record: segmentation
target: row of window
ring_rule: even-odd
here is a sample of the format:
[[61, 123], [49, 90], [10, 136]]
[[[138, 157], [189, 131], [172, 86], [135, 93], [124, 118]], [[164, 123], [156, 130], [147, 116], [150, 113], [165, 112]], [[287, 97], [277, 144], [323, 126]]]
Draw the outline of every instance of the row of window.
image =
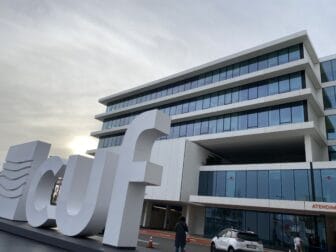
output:
[[336, 108], [336, 86], [330, 86], [332, 87], [323, 88], [323, 94], [324, 108], [327, 109], [332, 109]]
[[311, 175], [310, 170], [302, 169], [296, 170], [260, 170], [256, 171], [252, 170], [248, 171], [201, 171], [199, 177], [199, 195], [228, 197], [249, 198], [287, 200], [309, 201], [328, 202], [336, 202], [336, 195], [334, 191], [336, 187], [336, 169], [313, 169], [315, 195], [312, 195], [313, 191], [311, 187]]
[[[206, 118], [199, 120], [194, 120], [182, 123], [172, 124], [169, 135], [161, 138], [162, 139], [166, 139], [198, 135], [224, 132], [228, 131], [243, 130], [253, 128], [258, 128], [290, 123], [295, 123], [307, 121], [306, 107], [305, 102], [298, 102], [279, 106], [275, 106], [243, 112], [227, 114], [226, 115]], [[98, 146], [105, 147], [120, 145], [122, 140], [121, 134], [116, 136], [101, 138]]]
[[123, 140], [124, 134], [117, 134], [119, 135], [115, 135], [107, 137], [100, 138], [98, 146], [98, 148], [105, 148], [113, 146], [117, 146], [121, 145]]
[[[309, 238], [312, 234], [317, 240], [318, 238], [316, 246], [326, 250], [326, 231], [325, 218], [320, 216], [298, 215], [262, 212], [219, 208], [206, 208], [205, 215], [204, 235], [208, 237], [212, 237], [217, 234], [222, 230], [226, 228], [234, 228], [240, 230], [247, 230], [255, 232], [267, 247], [284, 250], [293, 249], [293, 239], [299, 234], [305, 249], [309, 244]], [[316, 251], [326, 251], [324, 250], [313, 250]]]
[[331, 60], [320, 63], [321, 77], [322, 82], [325, 82], [332, 81], [336, 80], [336, 59], [332, 59], [334, 60]]
[[107, 112], [113, 111], [130, 106], [163, 97], [199, 87], [220, 81], [232, 78], [271, 67], [297, 60], [303, 57], [303, 49], [302, 44], [293, 46], [257, 57], [212, 71], [172, 84], [134, 96], [130, 98], [108, 104], [107, 108]]
[[[165, 113], [169, 115], [176, 115], [196, 111], [224, 105], [258, 98], [291, 91], [301, 89], [305, 87], [304, 72], [300, 72], [254, 83], [248, 85], [217, 92], [186, 100], [182, 102], [164, 106], [159, 108]], [[103, 129], [106, 129], [128, 125], [136, 116], [144, 111], [125, 116], [108, 120], [103, 123]]]

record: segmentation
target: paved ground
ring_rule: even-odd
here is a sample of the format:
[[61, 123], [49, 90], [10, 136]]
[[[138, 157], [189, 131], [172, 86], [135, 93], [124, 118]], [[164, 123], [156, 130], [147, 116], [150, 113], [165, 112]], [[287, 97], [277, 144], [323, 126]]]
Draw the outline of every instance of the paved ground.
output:
[[[157, 250], [166, 252], [171, 252], [175, 251], [174, 242], [174, 240], [170, 239], [157, 237], [153, 237], [154, 246]], [[210, 250], [208, 246], [200, 245], [189, 243], [188, 243], [186, 247], [186, 252], [209, 252]], [[140, 235], [139, 238], [139, 240], [144, 242], [148, 241], [148, 240], [150, 236], [148, 235]]]
[[[1, 231], [0, 232], [0, 251], [17, 252], [64, 252], [64, 250], [31, 240], [27, 239]], [[138, 244], [139, 251], [148, 251], [157, 252], [155, 251], [171, 252], [175, 251], [174, 248], [174, 233], [165, 231], [150, 230], [142, 229], [140, 232]], [[190, 242], [186, 245], [186, 252], [206, 252], [210, 251], [209, 246], [209, 239], [205, 239], [201, 237], [191, 236]], [[154, 247], [154, 249], [145, 249], [148, 241], [151, 236], [152, 236]]]
[[62, 252], [66, 250], [59, 249], [51, 246], [50, 246], [31, 240], [27, 239], [17, 236], [1, 231], [0, 232], [0, 251], [3, 252], [56, 252]]

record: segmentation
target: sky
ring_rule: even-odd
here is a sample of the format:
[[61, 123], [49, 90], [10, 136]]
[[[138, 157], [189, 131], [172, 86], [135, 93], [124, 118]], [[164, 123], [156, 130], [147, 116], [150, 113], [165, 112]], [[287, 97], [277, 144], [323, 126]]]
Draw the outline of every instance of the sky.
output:
[[132, 0], [98, 0], [56, 0], [0, 0], [0, 163], [4, 162], [8, 148], [12, 145], [35, 140], [45, 141], [52, 144], [51, 155], [58, 155], [65, 159], [72, 154], [83, 154], [88, 149], [96, 148], [98, 141], [90, 136], [90, 132], [101, 129], [101, 123], [94, 119], [94, 115], [104, 112], [105, 107], [97, 102], [99, 98], [220, 58], [302, 30], [307, 30], [317, 54], [321, 57], [336, 53], [336, 35], [335, 31], [336, 17], [336, 1], [332, 0], [237, 0], [233, 1], [221, 0]]

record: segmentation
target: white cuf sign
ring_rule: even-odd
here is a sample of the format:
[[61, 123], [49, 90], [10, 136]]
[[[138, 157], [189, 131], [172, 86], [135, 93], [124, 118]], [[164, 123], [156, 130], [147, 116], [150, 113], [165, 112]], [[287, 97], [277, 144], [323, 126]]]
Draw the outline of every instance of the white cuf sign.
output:
[[[57, 226], [58, 231], [67, 236], [87, 236], [97, 234], [105, 228], [103, 244], [123, 248], [132, 248], [136, 247], [138, 237], [139, 227], [146, 185], [161, 185], [162, 167], [150, 162], [150, 155], [155, 139], [170, 133], [170, 117], [156, 109], [139, 115], [128, 127], [118, 155], [110, 149], [98, 149], [94, 159], [77, 155], [70, 156], [67, 162], [56, 156], [48, 157], [51, 144], [38, 141], [22, 144], [10, 147], [0, 177], [0, 218], [19, 221], [26, 221], [33, 227], [52, 227]], [[51, 204], [51, 195], [58, 177], [64, 178], [58, 197], [56, 206]]]

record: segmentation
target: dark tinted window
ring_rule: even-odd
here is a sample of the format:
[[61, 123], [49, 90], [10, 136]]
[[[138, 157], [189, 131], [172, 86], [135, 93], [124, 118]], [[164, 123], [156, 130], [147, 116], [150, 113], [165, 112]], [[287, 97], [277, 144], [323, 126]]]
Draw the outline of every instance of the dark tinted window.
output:
[[238, 238], [248, 241], [259, 241], [259, 238], [257, 234], [250, 233], [246, 232], [247, 233], [243, 232], [245, 233], [242, 232], [239, 232], [237, 236]]

